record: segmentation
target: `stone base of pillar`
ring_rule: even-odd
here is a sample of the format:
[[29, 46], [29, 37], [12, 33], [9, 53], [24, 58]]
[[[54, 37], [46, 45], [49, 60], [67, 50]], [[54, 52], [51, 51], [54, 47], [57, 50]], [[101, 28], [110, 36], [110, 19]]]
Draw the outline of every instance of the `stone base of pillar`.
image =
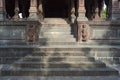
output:
[[120, 13], [114, 13], [116, 14], [112, 14], [112, 20], [120, 20]]
[[85, 13], [79, 13], [78, 16], [77, 21], [87, 21], [89, 20], [85, 17]]
[[4, 13], [0, 13], [0, 20], [4, 20], [4, 15], [5, 17]]
[[36, 7], [30, 7], [29, 13], [30, 11], [29, 18], [27, 19], [32, 20], [38, 20], [37, 9]]
[[30, 13], [29, 16], [29, 18], [27, 19], [32, 20], [38, 20], [38, 17], [36, 13]]

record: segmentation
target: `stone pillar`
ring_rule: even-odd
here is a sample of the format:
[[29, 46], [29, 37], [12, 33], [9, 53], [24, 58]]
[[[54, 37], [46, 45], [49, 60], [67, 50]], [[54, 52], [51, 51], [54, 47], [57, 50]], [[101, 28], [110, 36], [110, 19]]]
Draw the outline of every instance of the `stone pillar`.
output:
[[120, 20], [120, 1], [118, 0], [112, 0], [112, 20]]
[[73, 24], [76, 18], [75, 13], [75, 5], [74, 0], [71, 0], [71, 21]]
[[34, 20], [38, 19], [37, 12], [37, 0], [30, 0], [30, 8], [29, 13], [30, 11], [29, 19]]
[[15, 10], [15, 15], [13, 17], [14, 20], [17, 21], [19, 20], [19, 5], [18, 0], [15, 0], [15, 8], [14, 12]]
[[84, 2], [84, 0], [77, 0], [79, 1], [78, 4], [78, 15], [77, 22], [78, 28], [77, 41], [80, 42], [84, 42], [88, 41], [88, 24], [86, 23], [88, 20], [85, 16], [85, 11], [86, 13]]
[[5, 7], [4, 2], [5, 0], [0, 0], [0, 20], [4, 20], [5, 18], [5, 8], [4, 5]]
[[100, 3], [99, 4], [99, 0], [94, 0], [95, 13], [95, 18], [92, 20], [97, 21], [101, 21], [101, 17], [99, 15], [99, 7], [98, 7]]
[[39, 4], [38, 7], [38, 16], [41, 22], [42, 20], [43, 22], [44, 16], [43, 9], [42, 0], [39, 0], [38, 3]]
[[78, 0], [78, 16], [77, 21], [87, 21], [88, 20], [85, 16], [85, 11], [86, 13], [84, 2], [84, 0]]

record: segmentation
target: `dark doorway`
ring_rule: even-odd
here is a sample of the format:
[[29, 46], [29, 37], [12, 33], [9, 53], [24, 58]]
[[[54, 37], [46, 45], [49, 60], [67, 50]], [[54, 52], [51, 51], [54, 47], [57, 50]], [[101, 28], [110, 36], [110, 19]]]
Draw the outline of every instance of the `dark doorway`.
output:
[[68, 16], [69, 8], [69, 6], [68, 2], [70, 1], [64, 0], [44, 0], [43, 3], [44, 16], [48, 18], [67, 18]]

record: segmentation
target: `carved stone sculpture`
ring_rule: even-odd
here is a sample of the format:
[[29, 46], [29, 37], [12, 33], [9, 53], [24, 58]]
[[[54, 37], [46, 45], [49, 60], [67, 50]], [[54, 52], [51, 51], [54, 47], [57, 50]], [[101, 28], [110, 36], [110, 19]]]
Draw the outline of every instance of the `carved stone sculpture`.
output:
[[37, 26], [33, 25], [29, 25], [27, 33], [27, 41], [32, 42], [33, 42], [37, 41], [38, 37]]
[[78, 26], [78, 42], [85, 41], [89, 40], [88, 39], [88, 27], [86, 23], [80, 23], [79, 21]]

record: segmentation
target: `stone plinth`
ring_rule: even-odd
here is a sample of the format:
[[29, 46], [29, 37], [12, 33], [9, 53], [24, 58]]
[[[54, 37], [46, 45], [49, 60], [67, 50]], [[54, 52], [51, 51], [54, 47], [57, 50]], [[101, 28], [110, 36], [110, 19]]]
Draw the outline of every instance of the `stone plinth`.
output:
[[113, 0], [112, 3], [112, 20], [120, 20], [120, 1], [116, 0]]
[[23, 41], [26, 42], [30, 40], [27, 40], [28, 35], [29, 31], [29, 27], [33, 26], [33, 25], [37, 28], [35, 32], [38, 30], [39, 30], [38, 27], [38, 22], [34, 21], [18, 21], [20, 22], [12, 21], [0, 21], [0, 41], [14, 42], [15, 40], [19, 41]]
[[118, 21], [103, 21], [99, 22], [95, 21], [97, 22], [89, 22], [89, 28], [90, 26], [89, 35], [89, 39], [92, 40], [103, 40], [104, 43], [104, 40], [117, 40], [115, 41], [119, 40], [118, 41], [120, 40], [120, 22]]
[[88, 41], [88, 24], [85, 22], [80, 22], [82, 21], [78, 22], [78, 35], [77, 33], [78, 37], [78, 42], [84, 42]]
[[29, 13], [30, 11], [29, 19], [32, 20], [37, 20], [38, 19], [37, 12], [37, 0], [29, 0], [31, 1], [30, 4], [30, 8]]

